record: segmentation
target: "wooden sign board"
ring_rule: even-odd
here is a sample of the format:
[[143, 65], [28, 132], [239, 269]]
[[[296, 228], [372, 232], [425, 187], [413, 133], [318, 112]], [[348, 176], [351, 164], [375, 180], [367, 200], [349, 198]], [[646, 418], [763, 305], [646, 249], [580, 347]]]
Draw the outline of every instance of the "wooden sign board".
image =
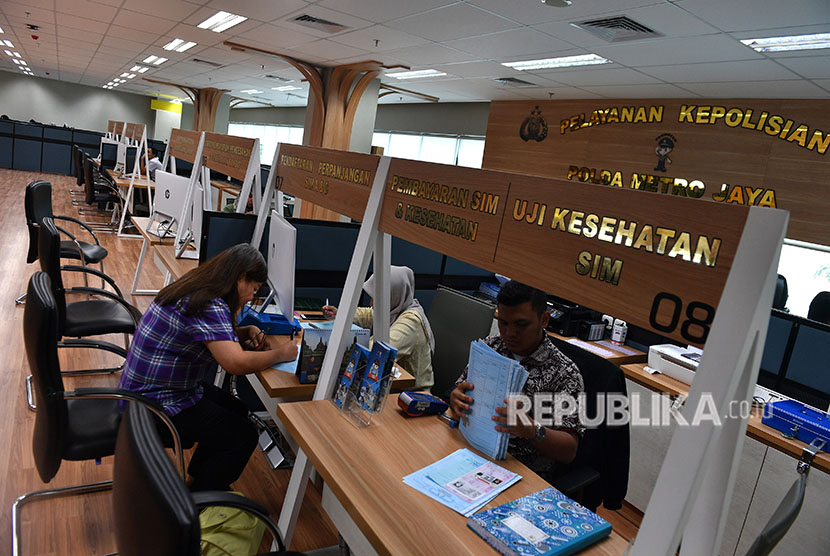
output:
[[116, 126], [120, 123], [112, 120], [108, 120], [107, 132], [113, 134], [117, 133]]
[[123, 135], [124, 133], [125, 122], [121, 121], [109, 121], [108, 127], [108, 131], [110, 123], [113, 127], [112, 133], [116, 135]]
[[205, 132], [205, 140], [202, 154], [205, 158], [205, 166], [226, 175], [243, 181], [246, 176], [255, 139], [227, 135], [210, 132]]
[[362, 220], [380, 158], [374, 155], [314, 147], [280, 144], [277, 174], [283, 180], [281, 188], [284, 192], [354, 219]]
[[491, 103], [483, 164], [486, 168], [527, 173], [554, 178], [602, 185], [602, 190], [627, 189], [676, 197], [692, 202], [696, 214], [703, 216], [712, 211], [712, 204], [752, 205], [786, 209], [791, 213], [787, 237], [820, 244], [830, 245], [830, 198], [822, 192], [830, 167], [830, 100], [724, 99], [622, 99], [618, 100], [526, 101]]
[[176, 158], [194, 163], [201, 133], [196, 131], [180, 129], [176, 128], [171, 131], [170, 146], [170, 154]]
[[392, 158], [386, 182], [379, 230], [446, 254], [482, 268], [493, 270], [498, 239], [512, 174]]
[[[124, 134], [126, 138], [131, 139], [136, 139], [136, 138], [140, 139], [140, 134], [138, 130], [140, 124], [130, 123], [126, 123], [126, 130]], [[135, 136], [138, 135], [138, 137]]]
[[592, 185], [577, 187], [566, 181], [533, 176], [393, 159], [387, 176], [379, 230], [517, 280], [589, 307], [598, 307], [616, 317], [686, 343], [704, 345], [745, 224], [749, 207], [715, 204], [704, 216], [697, 213], [694, 205], [680, 198]]

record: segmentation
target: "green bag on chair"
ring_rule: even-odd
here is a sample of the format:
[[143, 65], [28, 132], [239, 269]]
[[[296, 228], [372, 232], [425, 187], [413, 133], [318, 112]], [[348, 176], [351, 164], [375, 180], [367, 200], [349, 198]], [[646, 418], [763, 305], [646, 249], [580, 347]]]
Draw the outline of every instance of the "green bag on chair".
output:
[[200, 514], [201, 540], [201, 551], [203, 556], [252, 556], [257, 554], [265, 531], [265, 526], [258, 518], [239, 509], [220, 506], [211, 506], [203, 510]]

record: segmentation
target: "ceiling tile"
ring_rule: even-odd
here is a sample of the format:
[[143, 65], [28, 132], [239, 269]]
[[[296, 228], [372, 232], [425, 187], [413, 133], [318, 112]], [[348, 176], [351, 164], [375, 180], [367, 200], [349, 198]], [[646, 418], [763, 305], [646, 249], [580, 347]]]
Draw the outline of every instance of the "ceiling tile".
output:
[[605, 98], [681, 98], [689, 96], [689, 91], [675, 85], [662, 83], [657, 84], [635, 85], [615, 85], [593, 86], [585, 86], [581, 88], [599, 95]]
[[644, 74], [638, 71], [627, 68], [620, 68], [604, 67], [590, 70], [576, 71], [560, 71], [555, 73], [535, 72], [559, 83], [576, 87], [591, 86], [643, 85], [660, 82], [655, 78]]
[[809, 79], [823, 79], [830, 78], [830, 53], [822, 57], [809, 57], [781, 59], [775, 61], [790, 69], [799, 75]]
[[727, 3], [720, 0], [697, 0], [693, 1], [682, 1], [681, 6], [687, 11], [710, 22], [723, 31], [761, 30], [772, 27], [791, 27], [814, 24], [819, 22], [830, 23], [830, 3], [825, 0], [731, 0]]
[[[346, 32], [360, 29], [371, 26], [372, 22], [347, 14], [316, 5], [310, 5], [308, 6], [276, 19], [272, 21], [274, 25], [313, 35], [320, 38], [332, 38]], [[345, 26], [346, 28], [336, 33], [332, 33], [307, 27], [294, 22], [293, 20], [301, 15], [306, 15], [332, 22]]]
[[28, 3], [21, 3], [4, 1], [0, 6], [4, 14], [9, 20], [18, 19], [24, 21], [23, 27], [25, 30], [25, 22], [29, 22], [35, 24], [54, 24], [54, 13], [50, 6], [39, 7]]
[[157, 36], [169, 32], [176, 24], [169, 20], [160, 18], [154, 15], [147, 14], [123, 9], [120, 9], [113, 20], [113, 24], [122, 27], [126, 27], [140, 31], [143, 31]]
[[629, 66], [646, 66], [734, 60], [748, 60], [761, 59], [760, 55], [727, 35], [716, 34], [685, 38], [673, 38], [657, 39], [632, 43], [622, 43], [594, 48], [592, 52], [621, 64]]
[[98, 2], [94, 2], [86, 0], [56, 0], [56, 11], [60, 13], [65, 13], [98, 21], [111, 22], [115, 16], [118, 10], [114, 7], [104, 5]]
[[418, 37], [380, 25], [376, 25], [348, 33], [341, 34], [333, 38], [333, 41], [351, 46], [372, 52], [385, 52], [396, 49], [421, 45], [429, 42], [425, 39]]
[[512, 75], [519, 77], [519, 73], [498, 63], [489, 61], [478, 61], [474, 62], [467, 62], [438, 65], [433, 66], [433, 69], [447, 73], [451, 75], [463, 78], [502, 77]]
[[317, 4], [346, 14], [350, 14], [371, 21], [379, 23], [407, 16], [456, 3], [457, 0], [431, 0], [401, 1], [397, 2], [388, 0], [320, 0]]
[[[215, 46], [230, 37], [225, 33], [217, 33], [199, 28], [188, 24], [180, 23], [168, 30], [163, 36], [173, 38], [181, 38], [182, 40], [195, 42], [200, 45]], [[260, 22], [245, 22], [238, 27], [249, 26], [259, 26]]]
[[485, 58], [497, 60], [503, 60], [509, 57], [536, 55], [540, 57], [551, 57], [555, 52], [572, 48], [570, 44], [562, 41], [533, 29], [525, 27], [471, 38], [449, 41], [443, 44], [472, 54], [478, 58]]
[[[87, 33], [93, 33], [102, 35], [106, 33], [108, 27], [108, 23], [64, 13], [56, 12], [56, 17], [58, 28], [58, 36], [63, 32], [73, 32], [78, 40], [84, 40], [83, 36]], [[83, 33], [78, 33], [77, 30], [83, 31]]]
[[719, 98], [830, 98], [826, 91], [810, 82], [799, 80], [775, 81], [733, 83], [678, 83], [679, 86], [699, 94], [704, 97]]
[[667, 82], [692, 82], [696, 81], [717, 82], [778, 80], [796, 79], [797, 75], [771, 60], [751, 60], [753, 61], [730, 62], [718, 62], [694, 64], [677, 64], [665, 66], [654, 66], [643, 68], [642, 72]]
[[558, 20], [573, 21], [590, 17], [604, 16], [609, 13], [621, 12], [635, 8], [663, 3], [659, 0], [578, 0], [566, 8], [561, 8], [544, 5], [538, 2], [504, 2], [500, 0], [465, 0], [469, 3], [524, 24], [529, 25]]
[[471, 5], [458, 3], [442, 8], [389, 22], [387, 26], [438, 42], [481, 35], [518, 27], [516, 23], [477, 8]]
[[281, 0], [278, 2], [271, 0], [214, 0], [207, 3], [206, 6], [214, 11], [224, 11], [240, 15], [263, 22], [267, 22], [281, 18], [286, 15], [297, 10], [304, 9], [312, 3], [302, 0]]
[[180, 21], [198, 10], [200, 6], [180, 0], [124, 0], [122, 9], [145, 14], [175, 21]]
[[246, 40], [251, 41], [256, 41], [260, 44], [266, 45], [266, 49], [276, 50], [280, 48], [291, 48], [299, 44], [308, 43], [317, 37], [308, 33], [301, 32], [293, 29], [289, 29], [270, 24], [263, 24], [256, 28], [241, 34], [234, 38], [233, 40], [244, 44]]
[[98, 46], [104, 37], [104, 34], [90, 32], [84, 33], [78, 33], [76, 29], [67, 28], [63, 27], [59, 27], [56, 42], [63, 44], [64, 41], [69, 40], [73, 43], [83, 43], [89, 45]]
[[818, 79], [813, 81], [813, 83], [820, 87], [821, 87], [828, 93], [826, 98], [830, 98], [830, 79]]
[[390, 52], [389, 54], [413, 66], [421, 65], [426, 66], [431, 66], [436, 64], [447, 63], [472, 61], [476, 59], [475, 57], [463, 52], [436, 44], [428, 44], [411, 49], [403, 49]]
[[344, 45], [328, 40], [318, 40], [297, 47], [303, 51], [311, 55], [327, 60], [334, 61], [349, 57], [357, 57], [364, 56], [368, 59], [371, 59], [371, 55], [365, 50]]

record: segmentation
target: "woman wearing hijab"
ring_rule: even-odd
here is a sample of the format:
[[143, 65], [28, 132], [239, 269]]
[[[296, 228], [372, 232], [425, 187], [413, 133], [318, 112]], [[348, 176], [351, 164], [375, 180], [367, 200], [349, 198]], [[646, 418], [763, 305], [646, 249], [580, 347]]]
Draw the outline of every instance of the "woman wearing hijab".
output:
[[[427, 390], [434, 384], [431, 358], [434, 347], [434, 337], [423, 308], [414, 296], [414, 272], [407, 266], [391, 266], [390, 281], [390, 344], [398, 350], [396, 363], [413, 375], [416, 380], [415, 389]], [[373, 307], [357, 307], [353, 323], [361, 327], [371, 329], [373, 324]], [[363, 284], [363, 289], [370, 297], [374, 297], [374, 274]], [[331, 320], [336, 314], [338, 308], [328, 305], [323, 307], [324, 315]]]

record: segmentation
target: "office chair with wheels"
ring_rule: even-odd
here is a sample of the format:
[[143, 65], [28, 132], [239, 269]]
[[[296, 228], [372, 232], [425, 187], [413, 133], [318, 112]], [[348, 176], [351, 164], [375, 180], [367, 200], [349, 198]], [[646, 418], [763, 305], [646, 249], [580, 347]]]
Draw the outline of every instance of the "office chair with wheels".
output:
[[113, 509], [117, 547], [121, 556], [197, 556], [201, 554], [199, 512], [207, 507], [214, 506], [237, 508], [260, 519], [273, 536], [280, 552], [268, 552], [269, 555], [281, 554], [285, 555], [300, 554], [296, 552], [286, 552], [279, 530], [265, 508], [245, 497], [221, 491], [204, 491], [191, 493], [177, 474], [162, 446], [154, 423], [149, 412], [139, 404], [131, 404], [122, 420], [116, 444], [113, 483]]
[[[36, 467], [42, 480], [47, 484], [56, 475], [63, 460], [74, 461], [94, 460], [113, 454], [121, 416], [117, 400], [129, 400], [141, 403], [166, 424], [170, 433], [180, 472], [184, 476], [183, 456], [177, 431], [160, 406], [141, 395], [125, 390], [113, 388], [90, 388], [65, 391], [57, 353], [60, 320], [59, 307], [53, 295], [49, 277], [44, 272], [33, 273], [28, 285], [28, 301], [24, 309], [23, 330], [26, 353], [38, 401], [33, 436], [33, 453]], [[20, 514], [22, 506], [34, 500], [69, 494], [91, 493], [111, 488], [111, 480], [76, 486], [28, 493], [16, 498], [12, 510], [13, 555], [18, 556], [20, 548]]]
[[[113, 279], [98, 270], [87, 267], [70, 265], [60, 266], [60, 239], [58, 231], [51, 218], [42, 218], [39, 229], [38, 250], [41, 270], [49, 276], [53, 295], [57, 303], [59, 320], [58, 329], [59, 338], [66, 338], [58, 343], [58, 347], [99, 349], [113, 353], [126, 359], [130, 336], [135, 330], [141, 317], [140, 311], [125, 300]], [[105, 281], [114, 291], [86, 286], [80, 286], [64, 289], [62, 274], [63, 271], [88, 273]], [[84, 337], [122, 333], [125, 337], [125, 348], [103, 340], [91, 340]], [[98, 369], [90, 369], [67, 371], [63, 374], [83, 374], [114, 373], [124, 368], [122, 364], [117, 367]], [[90, 299], [70, 303], [66, 302], [66, 293], [78, 293], [102, 297], [106, 299]], [[31, 376], [26, 381], [27, 398], [30, 409], [35, 410], [31, 389]]]
[[817, 294], [810, 303], [807, 317], [812, 320], [818, 321], [826, 324], [830, 324], [830, 292], [826, 291], [822, 291]]
[[469, 359], [470, 343], [474, 340], [488, 336], [491, 329], [495, 312], [495, 306], [453, 289], [439, 286], [427, 316], [435, 338], [435, 348], [432, 359], [434, 382], [431, 392], [435, 395], [448, 400], [449, 394], [453, 388], [458, 377], [463, 371]]
[[[603, 423], [596, 428], [587, 430], [580, 442], [575, 459], [570, 463], [557, 469], [553, 486], [594, 512], [601, 502], [605, 508], [613, 510], [620, 508], [627, 491], [629, 471], [630, 447], [630, 432], [628, 424], [613, 426]], [[589, 418], [597, 415], [598, 404], [605, 402], [598, 395], [609, 393], [627, 395], [624, 374], [618, 366], [599, 356], [558, 338], [550, 337], [557, 348], [577, 365], [583, 378], [586, 397], [585, 413]]]

